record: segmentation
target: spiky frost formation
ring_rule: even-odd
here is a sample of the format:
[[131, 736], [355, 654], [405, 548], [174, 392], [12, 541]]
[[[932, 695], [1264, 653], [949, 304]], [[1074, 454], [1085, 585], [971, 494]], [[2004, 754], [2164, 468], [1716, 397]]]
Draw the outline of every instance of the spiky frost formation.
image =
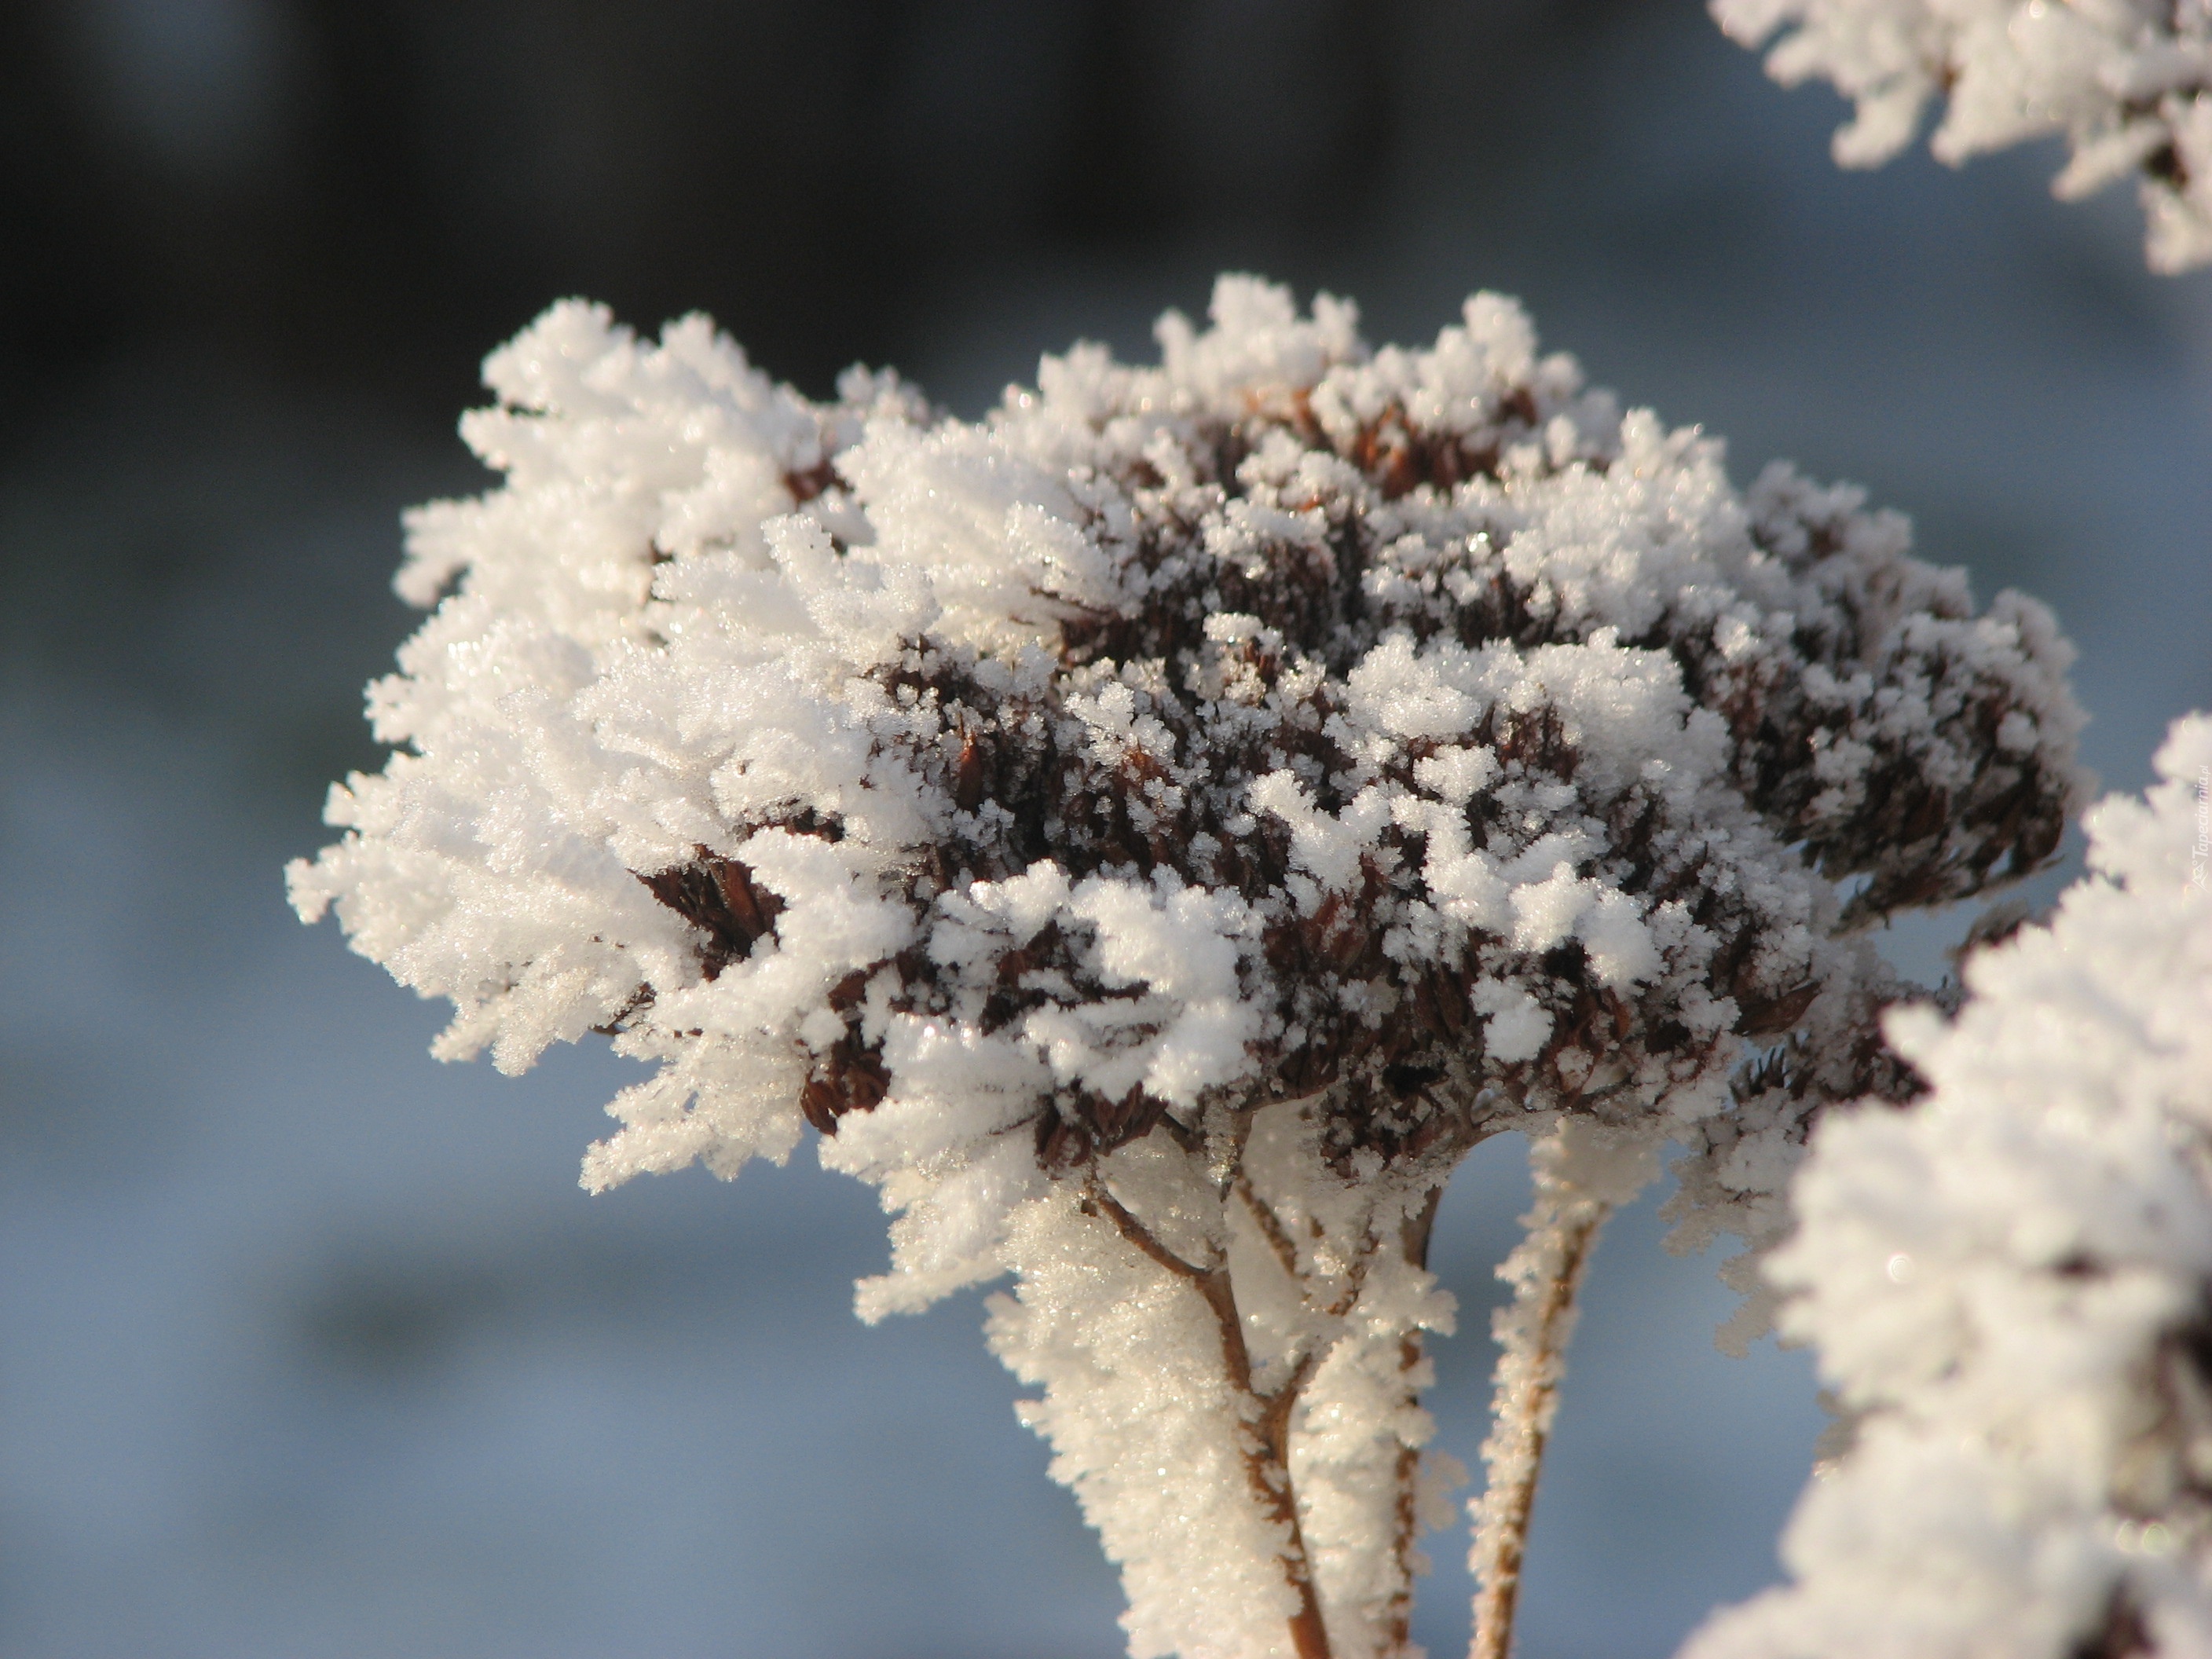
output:
[[1690, 1644], [1686, 1659], [1841, 1659], [1861, 1655], [2050, 1659], [2212, 1652], [2212, 719], [2199, 714], [2173, 727], [2147, 799], [2108, 799], [2090, 815], [2090, 873], [2063, 895], [2053, 917], [1967, 959], [1968, 1001], [1952, 1024], [1923, 1009], [1892, 1017], [1891, 1037], [1931, 1087], [1910, 1113], [1869, 1108], [1826, 1121], [1796, 1189], [1801, 1231], [1771, 1261], [1787, 1333], [1818, 1346], [1822, 1370], [1856, 1424], [1855, 1443], [1806, 1492], [1784, 1540], [1794, 1583], [1721, 1616]]
[[1770, 73], [1785, 86], [1824, 78], [1856, 105], [1856, 118], [1835, 136], [1834, 155], [1844, 166], [1877, 167], [1910, 143], [1928, 104], [1942, 95], [1948, 102], [1930, 144], [1938, 158], [1955, 165], [1973, 155], [2057, 132], [2067, 136], [2072, 157], [2053, 185], [2061, 198], [2078, 198], [2134, 173], [2146, 216], [2148, 261], [2154, 270], [2173, 273], [2212, 261], [2212, 4], [2206, 0], [1711, 0], [1714, 15], [1733, 39], [1753, 46], [1786, 28], [1766, 59]]
[[[644, 345], [586, 305], [558, 306], [487, 365], [501, 404], [464, 428], [507, 486], [417, 514], [402, 590], [422, 602], [459, 579], [372, 701], [392, 763], [332, 793], [344, 840], [292, 874], [303, 915], [335, 902], [355, 946], [459, 1011], [438, 1051], [524, 1068], [546, 1044], [599, 1029], [658, 1072], [612, 1104], [624, 1127], [586, 1160], [589, 1186], [700, 1160], [725, 1176], [817, 1128], [823, 1161], [878, 1183], [892, 1212], [893, 1270], [860, 1290], [870, 1318], [1012, 1270], [992, 1340], [1043, 1392], [1034, 1417], [1126, 1574], [1138, 1654], [1378, 1653], [1402, 1649], [1421, 1494], [1420, 1334], [1450, 1318], [1423, 1261], [1436, 1194], [1467, 1148], [1504, 1127], [1546, 1133], [1563, 1115], [1700, 1149], [1698, 1223], [1756, 1237], [1818, 1101], [1865, 1091], [1869, 1010], [1897, 992], [1838, 927], [1972, 892], [2035, 866], [2055, 846], [2075, 787], [2065, 648], [2043, 610], [2009, 594], [1978, 617], [1960, 577], [1910, 559], [1903, 521], [1774, 469], [1740, 497], [1715, 443], [1588, 390], [1507, 301], [1479, 295], [1430, 351], [1369, 350], [1346, 304], [1224, 278], [1206, 331], [1168, 316], [1157, 368], [1078, 347], [977, 424], [942, 418], [890, 377], [853, 374], [826, 407], [774, 386], [696, 319]], [[1747, 1037], [1778, 1048], [1747, 1115], [1733, 1113], [1729, 1078]]]

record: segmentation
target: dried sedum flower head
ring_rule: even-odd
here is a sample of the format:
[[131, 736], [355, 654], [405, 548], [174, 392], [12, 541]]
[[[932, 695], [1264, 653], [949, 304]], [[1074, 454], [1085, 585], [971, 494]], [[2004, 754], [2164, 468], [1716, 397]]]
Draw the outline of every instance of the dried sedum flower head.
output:
[[1771, 1261], [1789, 1334], [1814, 1345], [1856, 1434], [1805, 1494], [1784, 1542], [1794, 1583], [1721, 1615], [1690, 1645], [1687, 1659], [1901, 1654], [2035, 1659], [2212, 1651], [2212, 718], [2197, 714], [2174, 726], [2147, 799], [2109, 799], [2089, 816], [2090, 873], [2067, 891], [2051, 919], [1967, 959], [1968, 1001], [1952, 1024], [1917, 1008], [1892, 1018], [1894, 1041], [1931, 1086], [1910, 1113], [1868, 1107], [1826, 1121], [1796, 1186], [1802, 1231]]
[[2148, 264], [2168, 274], [2212, 262], [2212, 4], [2206, 0], [1710, 0], [1714, 15], [1731, 38], [1752, 46], [1787, 28], [1766, 59], [1770, 73], [1785, 86], [1826, 78], [1856, 105], [1855, 118], [1835, 136], [1834, 155], [1845, 167], [1878, 167], [1910, 143], [1928, 104], [1942, 94], [1948, 103], [1930, 146], [1948, 164], [2049, 134], [2064, 133], [2072, 155], [2053, 185], [2061, 198], [2080, 198], [2134, 173], [2146, 216]]
[[[1424, 1486], [1421, 1331], [1449, 1328], [1452, 1305], [1424, 1267], [1429, 1217], [1453, 1165], [1488, 1133], [1580, 1125], [1559, 1170], [1627, 1168], [1668, 1136], [1692, 1144], [1686, 1224], [1764, 1241], [1812, 1109], [1888, 1084], [1872, 1013], [1898, 993], [1844, 928], [2007, 880], [2051, 853], [2076, 790], [2065, 647], [2044, 610], [2011, 594], [1977, 616], [1960, 576], [1911, 560], [1904, 522], [1775, 468], [1739, 496], [1714, 442], [1589, 391], [1508, 301], [1480, 295], [1429, 351], [1368, 349], [1349, 305], [1224, 277], [1206, 331], [1168, 315], [1155, 368], [1079, 346], [978, 423], [942, 417], [893, 377], [853, 371], [828, 406], [773, 386], [696, 318], [645, 345], [584, 304], [558, 305], [486, 366], [501, 403], [464, 427], [505, 487], [416, 514], [402, 592], [438, 608], [371, 700], [392, 763], [332, 792], [343, 841], [291, 874], [303, 916], [335, 903], [356, 947], [458, 1009], [441, 1055], [490, 1048], [503, 1070], [594, 1029], [659, 1069], [610, 1108], [624, 1127], [586, 1159], [586, 1182], [787, 1155], [811, 1121], [824, 1162], [877, 1183], [892, 1212], [892, 1270], [860, 1288], [869, 1319], [1012, 1271], [990, 1340], [1042, 1396], [1027, 1409], [1125, 1574], [1133, 1653], [1358, 1655], [1403, 1650]], [[1747, 1040], [1771, 1051], [1741, 1100], [1730, 1082]]]

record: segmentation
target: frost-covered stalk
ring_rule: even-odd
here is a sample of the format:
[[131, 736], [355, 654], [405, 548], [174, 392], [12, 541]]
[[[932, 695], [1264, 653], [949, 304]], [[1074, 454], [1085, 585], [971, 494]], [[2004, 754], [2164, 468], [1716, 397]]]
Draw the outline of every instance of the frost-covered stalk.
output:
[[1786, 85], [1824, 78], [1855, 103], [1855, 118], [1835, 136], [1834, 155], [1844, 166], [1876, 167], [1910, 143], [1929, 103], [1944, 96], [1948, 103], [1930, 142], [1935, 155], [1948, 163], [2049, 134], [2065, 134], [2072, 157], [2053, 184], [2061, 198], [2080, 198], [2133, 173], [2146, 215], [2148, 260], [2154, 269], [2172, 273], [2212, 262], [2212, 0], [1711, 0], [1712, 12], [1729, 35], [1750, 46], [1786, 29], [1766, 58], [1770, 74]]
[[[1340, 1652], [1400, 1652], [1407, 1644], [1414, 1540], [1425, 1501], [1431, 1525], [1441, 1492], [1422, 1490], [1418, 1452], [1431, 1430], [1417, 1395], [1429, 1377], [1421, 1332], [1451, 1328], [1450, 1302], [1425, 1268], [1428, 1234], [1440, 1188], [1384, 1182], [1377, 1191], [1313, 1182], [1310, 1117], [1288, 1104], [1255, 1114], [1242, 1146], [1216, 1148], [1210, 1182], [1176, 1151], [1122, 1158], [1112, 1178], [1095, 1178], [1058, 1214], [1039, 1211], [1015, 1240], [1019, 1289], [994, 1301], [990, 1334], [995, 1350], [1045, 1395], [1024, 1413], [1059, 1452], [1054, 1472], [1073, 1486], [1109, 1549], [1133, 1578], [1174, 1585], [1194, 1630], [1219, 1620], [1221, 1607], [1273, 1604], [1299, 1659]], [[1199, 1458], [1213, 1511], [1190, 1526], [1190, 1486], [1159, 1474]], [[1163, 1391], [1208, 1396], [1205, 1415], [1161, 1412], [1154, 1403]], [[1103, 1417], [1100, 1371], [1127, 1408]], [[1224, 1526], [1249, 1529], [1243, 1548], [1223, 1550]], [[1072, 1352], [1089, 1363], [1071, 1375]]]
[[1534, 1203], [1522, 1221], [1527, 1236], [1498, 1272], [1514, 1289], [1513, 1301], [1494, 1316], [1493, 1332], [1502, 1351], [1495, 1369], [1491, 1431], [1483, 1449], [1486, 1486], [1471, 1507], [1474, 1527], [1470, 1564], [1476, 1584], [1471, 1659], [1508, 1659], [1526, 1544], [1545, 1447], [1558, 1406], [1581, 1285], [1605, 1221], [1657, 1172], [1648, 1140], [1612, 1135], [1573, 1119], [1531, 1150]]
[[2212, 717], [2193, 715], [2173, 726], [2147, 799], [2108, 799], [2089, 815], [2089, 873], [2065, 892], [2051, 919], [1966, 958], [1965, 1006], [1950, 1024], [1922, 1009], [1893, 1017], [1893, 1036], [1931, 1086], [1910, 1112], [1871, 1104], [1826, 1122], [1797, 1184], [1801, 1230], [1770, 1265], [1784, 1291], [1783, 1329], [1813, 1346], [1855, 1432], [1802, 1498], [1782, 1549], [1794, 1582], [1715, 1618], [1686, 1650], [1686, 1659], [2069, 1659], [2212, 1653]]
[[811, 1124], [823, 1164], [875, 1182], [892, 1215], [890, 1271], [860, 1287], [869, 1320], [1010, 1274], [988, 1320], [994, 1351], [1040, 1393], [1023, 1408], [1123, 1573], [1133, 1654], [1355, 1659], [1405, 1652], [1415, 1538], [1449, 1470], [1424, 1469], [1423, 1333], [1449, 1329], [1453, 1304], [1425, 1267], [1428, 1219], [1455, 1166], [1486, 1136], [1589, 1123], [1623, 1146], [1685, 1142], [1683, 1225], [1766, 1242], [1808, 1119], [1823, 1101], [1897, 1087], [1872, 1021], [1898, 988], [1851, 930], [2017, 877], [2048, 857], [2075, 791], [2066, 647], [2041, 608], [2008, 593], [1977, 615], [1960, 576], [1912, 560], [1903, 521], [1777, 467], [1740, 495], [1713, 441], [1589, 390], [1508, 301], [1480, 295], [1428, 350], [1370, 349], [1347, 304], [1225, 277], [1205, 331], [1170, 313], [1156, 368], [1079, 346], [977, 423], [945, 417], [894, 377], [853, 371], [827, 405], [772, 384], [697, 318], [646, 344], [583, 304], [558, 305], [486, 366], [501, 402], [463, 427], [505, 487], [415, 514], [401, 592], [437, 609], [370, 701], [390, 764], [331, 793], [343, 840], [291, 874], [303, 915], [336, 905], [355, 946], [458, 1011], [435, 1052], [523, 1070], [547, 1044], [598, 1030], [653, 1071], [612, 1103], [621, 1130], [586, 1158], [586, 1182], [787, 1155]]

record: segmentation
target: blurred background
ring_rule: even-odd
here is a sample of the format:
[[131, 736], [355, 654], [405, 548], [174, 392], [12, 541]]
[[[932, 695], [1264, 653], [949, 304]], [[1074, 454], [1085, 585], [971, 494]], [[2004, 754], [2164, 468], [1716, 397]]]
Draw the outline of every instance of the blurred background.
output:
[[[2053, 204], [2049, 149], [1947, 171], [1917, 155], [1876, 174], [1841, 174], [1826, 155], [1835, 99], [1778, 89], [1686, 0], [3, 0], [0, 40], [0, 1654], [9, 1656], [744, 1656], [747, 1659], [1108, 1659], [1121, 1650], [1115, 1585], [980, 1342], [978, 1297], [871, 1331], [850, 1318], [848, 1282], [884, 1256], [872, 1195], [798, 1160], [725, 1187], [694, 1172], [586, 1200], [574, 1173], [620, 1069], [603, 1050], [566, 1051], [520, 1082], [425, 1058], [440, 1016], [283, 908], [280, 865], [319, 846], [325, 781], [377, 762], [359, 696], [413, 622], [388, 589], [404, 505], [486, 483], [452, 434], [483, 354], [558, 295], [589, 294], [640, 326], [707, 309], [773, 372], [818, 395], [852, 359], [896, 363], [964, 415], [1079, 336], [1143, 355], [1158, 311], [1201, 308], [1217, 269], [1247, 269], [1358, 297], [1376, 339], [1425, 340], [1479, 287], [1521, 295], [1547, 335], [1630, 400], [1728, 435], [1740, 479], [1780, 455], [1912, 514], [1929, 556], [2048, 599], [2080, 644], [2091, 758], [2112, 787], [2140, 787], [2164, 722], [2212, 691], [2212, 279], [2147, 276], [2130, 200]], [[1711, 1607], [1774, 1580], [1774, 1546], [1821, 1420], [1802, 1355], [1718, 1356], [1714, 1262], [1665, 1256], [1648, 1202], [1618, 1224], [1601, 1254], [1528, 1564], [1525, 1659], [1667, 1655]], [[1481, 1438], [1492, 1276], [1526, 1194], [1518, 1145], [1493, 1144], [1454, 1186], [1437, 1255], [1465, 1311], [1434, 1394], [1442, 1445], [1472, 1464]], [[1465, 1528], [1435, 1539], [1418, 1634], [1439, 1656], [1466, 1643]], [[1894, 940], [1902, 959], [1940, 969], [1941, 926]]]

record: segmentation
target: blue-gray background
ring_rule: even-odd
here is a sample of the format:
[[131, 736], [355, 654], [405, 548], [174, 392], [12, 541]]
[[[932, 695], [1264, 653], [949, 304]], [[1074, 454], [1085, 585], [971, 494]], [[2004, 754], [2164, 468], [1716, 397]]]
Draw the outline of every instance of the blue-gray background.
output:
[[[1139, 352], [1161, 307], [1201, 307], [1213, 270], [1243, 267], [1358, 296], [1376, 338], [1425, 338], [1474, 287], [1514, 291], [1602, 383], [1730, 438], [1740, 477], [1780, 454], [1912, 513], [1929, 553], [2048, 598], [2081, 643], [2092, 760], [2114, 786], [2139, 787], [2164, 721], [2212, 691], [2212, 283], [2145, 276], [2131, 204], [2053, 204], [2047, 149], [1947, 172], [1917, 155], [1874, 175], [1838, 173], [1825, 154], [1835, 100], [1778, 90], [1686, 0], [1032, 0], [888, 6], [854, 0], [9, 0], [0, 20], [0, 1644], [5, 1656], [759, 1656], [761, 1659], [1072, 1658], [1119, 1651], [1115, 1586], [978, 1340], [975, 1297], [871, 1332], [849, 1317], [848, 1282], [882, 1260], [871, 1195], [811, 1168], [653, 1180], [587, 1201], [573, 1176], [618, 1069], [604, 1052], [563, 1052], [519, 1082], [424, 1057], [438, 1015], [282, 907], [279, 865], [318, 846], [323, 781], [374, 760], [357, 696], [410, 623], [386, 588], [402, 505], [483, 482], [450, 433], [481, 354], [559, 294], [591, 293], [642, 325], [701, 307], [811, 392], [854, 356], [896, 362], [965, 413], [1079, 334]], [[1666, 1655], [1710, 1606], [1761, 1585], [1820, 1419], [1802, 1355], [1717, 1356], [1713, 1263], [1665, 1257], [1647, 1203], [1601, 1252], [1528, 1564], [1526, 1659]], [[1491, 1146], [1453, 1188], [1437, 1254], [1467, 1313], [1439, 1357], [1441, 1442], [1471, 1463], [1480, 1437], [1492, 1279], [1525, 1189], [1516, 1146]], [[1465, 1643], [1464, 1529], [1437, 1539], [1419, 1632], [1439, 1655]]]

